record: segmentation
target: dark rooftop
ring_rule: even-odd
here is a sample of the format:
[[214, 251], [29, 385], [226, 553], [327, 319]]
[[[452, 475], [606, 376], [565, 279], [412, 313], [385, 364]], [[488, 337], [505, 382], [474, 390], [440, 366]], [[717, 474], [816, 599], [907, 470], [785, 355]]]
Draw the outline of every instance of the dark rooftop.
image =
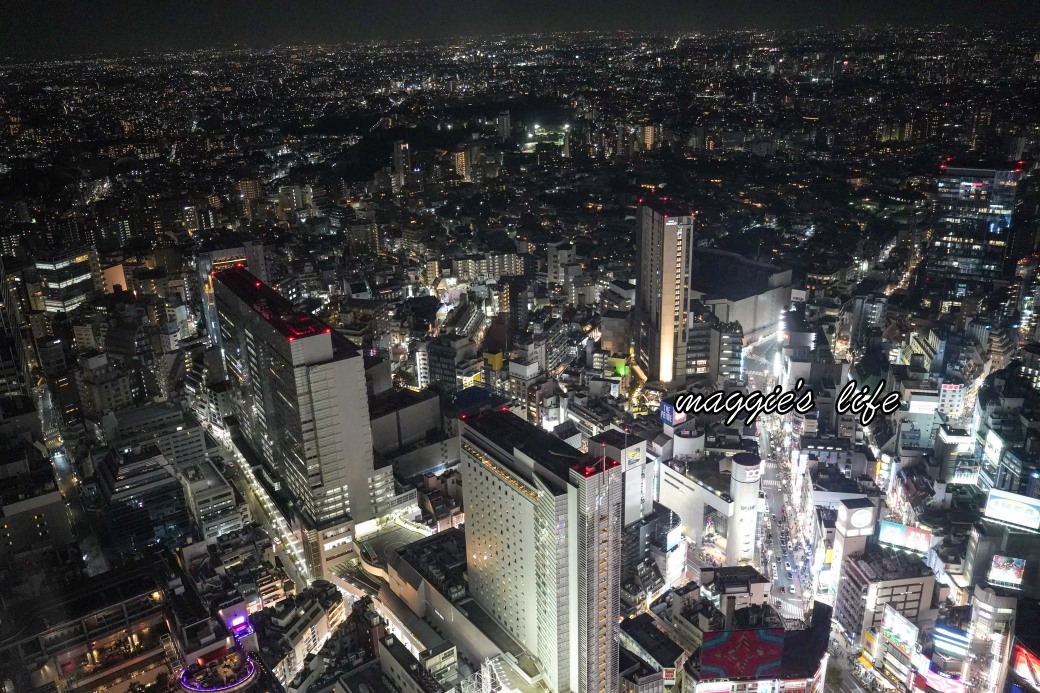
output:
[[[463, 417], [464, 422], [479, 433], [507, 451], [519, 450], [559, 478], [565, 480], [569, 479], [569, 469], [583, 465], [585, 476], [590, 476], [596, 472], [595, 457], [587, 456], [555, 436], [525, 421], [506, 409], [497, 409], [483, 412], [476, 416]], [[607, 467], [613, 467], [619, 463], [615, 460], [607, 458]]]
[[331, 333], [332, 328], [307, 313], [300, 311], [287, 299], [272, 288], [262, 282], [244, 268], [241, 263], [230, 269], [211, 272], [212, 276], [232, 291], [237, 297], [250, 306], [290, 341], [300, 338]]
[[437, 396], [431, 391], [416, 392], [412, 390], [403, 389], [401, 390], [389, 390], [369, 399], [369, 419], [375, 419], [414, 405]]
[[628, 446], [634, 445], [644, 440], [642, 436], [635, 432], [626, 433], [615, 429], [608, 429], [590, 439], [590, 450], [595, 450], [596, 446], [604, 443], [620, 449], [624, 449]]
[[684, 653], [684, 649], [666, 635], [658, 626], [651, 615], [644, 613], [632, 619], [628, 619], [622, 622], [621, 629], [660, 664], [665, 667], [671, 667]]

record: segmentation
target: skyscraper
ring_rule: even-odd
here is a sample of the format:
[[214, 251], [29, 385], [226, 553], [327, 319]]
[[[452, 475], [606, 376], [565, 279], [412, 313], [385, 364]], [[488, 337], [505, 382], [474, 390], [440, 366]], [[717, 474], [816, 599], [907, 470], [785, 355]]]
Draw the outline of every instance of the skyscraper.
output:
[[639, 225], [637, 245], [639, 275], [636, 306], [636, 360], [650, 381], [683, 383], [686, 376], [687, 315], [689, 304], [690, 280], [696, 220], [694, 215], [669, 213], [666, 197], [661, 203], [644, 204], [639, 210]]
[[1022, 174], [1020, 169], [964, 168], [944, 166], [937, 184], [938, 215], [924, 275], [927, 284], [939, 289], [944, 297], [957, 298], [968, 295], [979, 288], [987, 288], [1003, 274], [1011, 245], [1010, 229], [1018, 183]]
[[408, 143], [400, 140], [394, 142], [393, 149], [393, 172], [396, 189], [401, 189], [405, 185], [407, 173], [411, 170], [411, 155]]
[[245, 439], [262, 460], [262, 470], [257, 475], [272, 494], [287, 498], [293, 510], [293, 526], [299, 535], [313, 574], [320, 578], [328, 566], [343, 559], [352, 549], [353, 523], [366, 521], [378, 515], [380, 503], [393, 496], [392, 467], [374, 468], [363, 356], [355, 346], [318, 320], [295, 309], [289, 301], [242, 268], [235, 267], [214, 273], [215, 301], [227, 374], [234, 394], [233, 405]]
[[551, 691], [614, 691], [617, 687], [622, 505], [622, 469], [619, 462], [604, 455], [588, 457], [552, 435], [506, 411], [491, 411], [464, 418], [460, 426], [463, 480], [467, 492], [466, 525], [468, 577], [472, 596], [501, 626], [536, 658]]

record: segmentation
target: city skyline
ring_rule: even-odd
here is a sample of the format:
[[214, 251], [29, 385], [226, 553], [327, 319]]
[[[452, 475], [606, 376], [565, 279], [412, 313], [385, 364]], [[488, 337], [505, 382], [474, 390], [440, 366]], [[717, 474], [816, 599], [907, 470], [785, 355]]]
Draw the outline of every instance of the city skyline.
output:
[[95, 54], [130, 55], [142, 53], [242, 46], [251, 48], [378, 41], [447, 40], [454, 38], [487, 38], [562, 32], [630, 32], [675, 35], [724, 30], [784, 31], [841, 29], [859, 25], [871, 28], [904, 26], [942, 31], [944, 26], [1019, 29], [1040, 23], [1040, 7], [1028, 0], [1009, 0], [998, 14], [980, 13], [970, 0], [935, 1], [853, 0], [836, 4], [822, 0], [793, 0], [768, 4], [752, 0], [702, 2], [695, 5], [679, 0], [663, 0], [650, 7], [632, 0], [612, 0], [593, 4], [539, 0], [530, 4], [469, 0], [453, 4], [449, 13], [433, 3], [410, 0], [376, 4], [328, 0], [288, 3], [260, 0], [256, 2], [162, 2], [140, 3], [124, 0], [78, 3], [71, 0], [43, 0], [31, 3], [8, 3], [0, 33], [0, 58], [29, 59]]
[[[573, 5], [277, 5], [151, 5], [130, 17], [123, 2], [81, 6], [22, 36], [44, 53], [50, 38], [120, 49], [278, 39], [278, 47], [151, 51], [142, 56], [0, 62], [0, 693], [789, 693], [1040, 693], [1040, 31], [1021, 30], [1028, 14], [1000, 14], [1015, 30], [969, 27], [685, 32], [711, 5], [641, 7], [613, 1], [581, 12]], [[790, 3], [756, 16], [746, 2], [711, 20], [783, 24], [812, 9], [816, 23], [849, 21], [866, 6]], [[571, 26], [587, 31], [419, 41], [409, 36]], [[897, 15], [910, 23], [936, 6], [911, 2]], [[342, 45], [293, 44], [332, 35]]]

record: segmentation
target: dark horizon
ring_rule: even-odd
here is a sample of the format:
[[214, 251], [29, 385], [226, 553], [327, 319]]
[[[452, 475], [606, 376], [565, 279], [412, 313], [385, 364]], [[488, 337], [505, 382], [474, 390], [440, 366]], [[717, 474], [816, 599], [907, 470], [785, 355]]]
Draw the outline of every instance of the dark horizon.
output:
[[237, 45], [259, 49], [279, 45], [326, 44], [402, 40], [437, 40], [578, 31], [622, 31], [669, 34], [724, 30], [836, 30], [853, 26], [926, 28], [935, 26], [1040, 29], [1040, 4], [1029, 0], [1010, 0], [999, 5], [1000, 12], [981, 12], [978, 2], [918, 0], [852, 0], [840, 3], [824, 0], [798, 0], [783, 2], [709, 0], [695, 4], [680, 0], [661, 0], [650, 7], [630, 0], [603, 0], [588, 8], [584, 2], [535, 0], [523, 3], [494, 0], [461, 0], [444, 4], [411, 0], [369, 3], [328, 0], [300, 3], [230, 0], [226, 2], [100, 0], [88, 3], [71, 0], [36, 0], [26, 3], [6, 2], [0, 32], [0, 57], [30, 59], [85, 55], [124, 55], [144, 52], [226, 48]]

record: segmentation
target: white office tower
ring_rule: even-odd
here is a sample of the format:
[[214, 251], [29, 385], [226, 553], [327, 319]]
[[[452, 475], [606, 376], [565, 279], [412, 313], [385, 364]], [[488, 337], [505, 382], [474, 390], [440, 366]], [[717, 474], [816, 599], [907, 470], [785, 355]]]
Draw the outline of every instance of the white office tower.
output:
[[750, 453], [739, 453], [733, 456], [730, 491], [734, 506], [733, 524], [727, 536], [727, 565], [733, 566], [754, 561], [756, 538], [758, 522], [758, 506], [762, 467], [761, 459], [757, 455]]
[[316, 318], [296, 310], [289, 301], [241, 267], [217, 272], [213, 277], [222, 348], [236, 416], [246, 441], [263, 462], [256, 475], [271, 495], [284, 497], [293, 512], [289, 520], [305, 548], [305, 556], [314, 577], [322, 578], [327, 567], [344, 560], [352, 549], [353, 525], [377, 516], [380, 504], [394, 496], [391, 466], [375, 471], [363, 358], [355, 346]]
[[640, 207], [637, 247], [639, 275], [637, 289], [636, 357], [638, 363], [650, 381], [684, 383], [687, 375], [687, 326], [690, 301], [690, 277], [694, 245], [695, 217], [669, 212], [665, 197], [664, 203], [649, 203]]
[[479, 605], [536, 659], [550, 691], [584, 693], [617, 690], [621, 523], [622, 519], [622, 470], [619, 462], [606, 456], [585, 455], [550, 434], [507, 411], [492, 411], [462, 419], [460, 430], [465, 497], [467, 562], [470, 593]]

